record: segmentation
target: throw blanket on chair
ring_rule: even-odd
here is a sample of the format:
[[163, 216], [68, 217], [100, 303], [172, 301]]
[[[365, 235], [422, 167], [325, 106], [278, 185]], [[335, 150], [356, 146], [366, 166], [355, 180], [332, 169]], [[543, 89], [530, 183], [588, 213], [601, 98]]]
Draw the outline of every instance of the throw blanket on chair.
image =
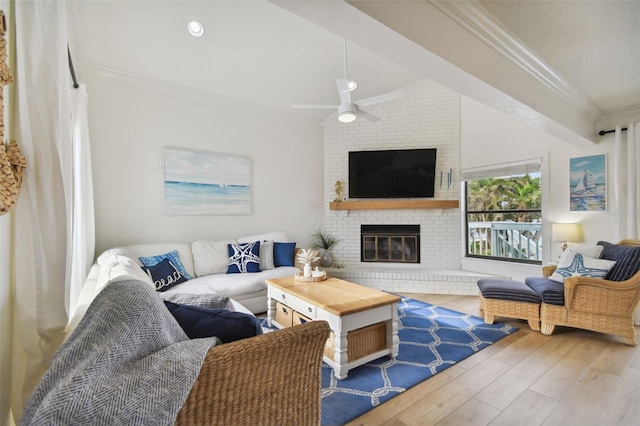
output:
[[219, 341], [215, 338], [189, 340], [154, 289], [142, 281], [133, 280], [110, 283], [94, 300], [76, 329], [56, 353], [49, 368], [35, 389], [26, 407], [20, 425], [56, 424], [61, 425], [89, 424], [94, 425], [173, 425], [197, 377], [208, 350]]

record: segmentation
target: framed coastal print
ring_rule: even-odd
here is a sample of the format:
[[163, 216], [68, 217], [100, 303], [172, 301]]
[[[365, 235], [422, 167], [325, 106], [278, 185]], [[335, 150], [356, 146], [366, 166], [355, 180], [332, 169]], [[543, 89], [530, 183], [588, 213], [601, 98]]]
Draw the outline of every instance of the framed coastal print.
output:
[[247, 215], [251, 214], [251, 203], [252, 161], [250, 157], [175, 148], [164, 147], [164, 214], [169, 215]]
[[570, 211], [606, 211], [606, 155], [601, 155], [573, 158], [570, 159]]

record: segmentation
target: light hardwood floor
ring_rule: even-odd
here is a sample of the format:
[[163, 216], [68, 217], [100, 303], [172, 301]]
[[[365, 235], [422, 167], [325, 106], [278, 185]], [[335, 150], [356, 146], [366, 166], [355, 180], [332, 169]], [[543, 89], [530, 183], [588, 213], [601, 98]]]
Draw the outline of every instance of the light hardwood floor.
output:
[[[552, 336], [544, 336], [539, 332], [531, 331], [525, 321], [496, 317], [496, 321], [519, 327], [519, 331], [503, 339], [353, 420], [349, 425], [493, 425], [640, 425], [640, 349], [623, 344], [621, 339], [608, 335], [557, 326]], [[408, 297], [467, 313], [481, 316], [476, 296], [404, 294]]]

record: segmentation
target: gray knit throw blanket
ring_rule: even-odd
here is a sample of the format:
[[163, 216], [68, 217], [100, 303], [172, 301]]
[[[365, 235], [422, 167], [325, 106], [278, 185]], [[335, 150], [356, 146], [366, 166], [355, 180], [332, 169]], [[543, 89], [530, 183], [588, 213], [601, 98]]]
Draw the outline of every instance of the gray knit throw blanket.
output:
[[133, 280], [110, 283], [94, 300], [76, 329], [56, 353], [49, 368], [35, 389], [26, 407], [20, 425], [173, 425], [198, 375], [207, 351], [216, 344], [217, 338], [189, 340], [154, 289], [142, 281]]

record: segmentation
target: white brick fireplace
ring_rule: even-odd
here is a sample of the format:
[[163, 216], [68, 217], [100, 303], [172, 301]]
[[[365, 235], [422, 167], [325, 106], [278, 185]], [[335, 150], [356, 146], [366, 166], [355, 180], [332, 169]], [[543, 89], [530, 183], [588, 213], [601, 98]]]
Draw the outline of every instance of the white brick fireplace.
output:
[[[460, 209], [330, 210], [329, 203], [335, 199], [334, 183], [339, 180], [343, 182], [343, 187], [348, 189], [348, 151], [429, 148], [437, 148], [436, 176], [434, 200], [458, 200], [460, 196], [460, 95], [429, 80], [422, 80], [407, 87], [402, 98], [368, 107], [368, 111], [382, 119], [374, 123], [360, 119], [348, 124], [334, 122], [325, 126], [325, 230], [341, 240], [332, 250], [335, 265], [345, 266], [330, 270], [332, 276], [341, 277], [365, 285], [390, 291], [454, 294], [477, 294], [476, 280], [483, 274], [470, 273], [460, 270], [461, 256]], [[360, 235], [361, 225], [399, 225], [420, 224], [420, 263], [413, 264], [397, 263], [374, 264], [360, 262]], [[451, 171], [453, 176], [449, 185], [447, 177]], [[354, 91], [353, 99], [359, 99]]]

